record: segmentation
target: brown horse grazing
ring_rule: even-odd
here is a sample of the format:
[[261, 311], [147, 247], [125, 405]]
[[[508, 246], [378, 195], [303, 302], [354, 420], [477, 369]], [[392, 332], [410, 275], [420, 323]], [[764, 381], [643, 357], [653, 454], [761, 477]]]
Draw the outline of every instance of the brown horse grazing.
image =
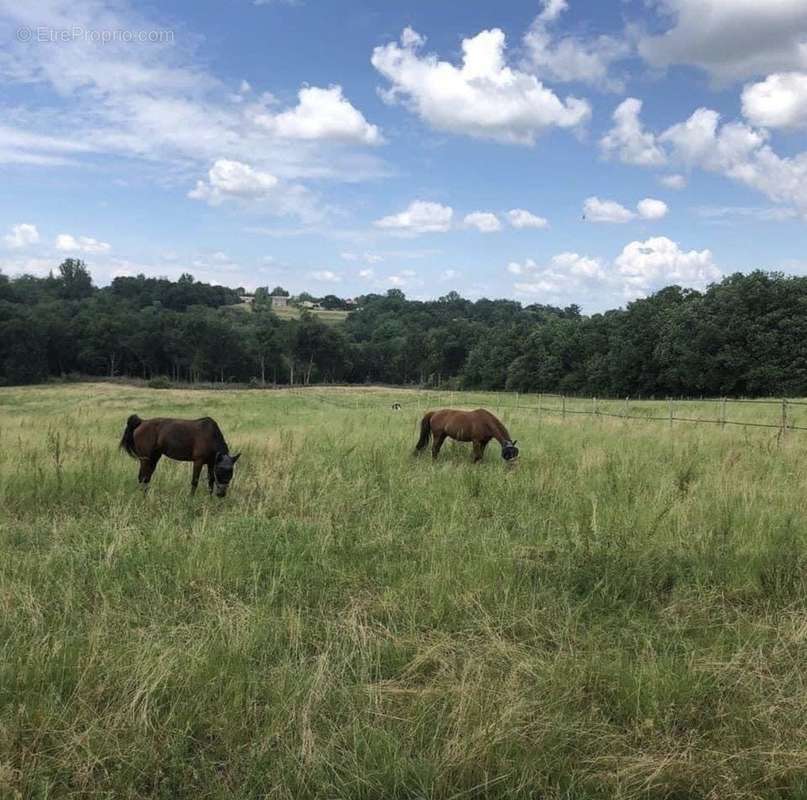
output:
[[510, 461], [518, 456], [519, 451], [507, 430], [500, 420], [484, 408], [470, 411], [443, 409], [428, 412], [422, 417], [420, 438], [416, 446], [416, 453], [423, 449], [433, 436], [432, 457], [436, 459], [446, 437], [463, 442], [473, 441], [473, 463], [482, 461], [485, 448], [491, 439], [495, 439], [500, 443], [502, 458], [506, 461]]
[[162, 455], [178, 461], [193, 461], [192, 485], [191, 494], [196, 491], [202, 466], [207, 465], [209, 492], [213, 493], [214, 487], [218, 497], [225, 496], [240, 454], [230, 455], [229, 449], [217, 423], [210, 417], [193, 420], [158, 418], [143, 420], [136, 415], [130, 415], [119, 446], [131, 456], [140, 460], [139, 482], [146, 489]]

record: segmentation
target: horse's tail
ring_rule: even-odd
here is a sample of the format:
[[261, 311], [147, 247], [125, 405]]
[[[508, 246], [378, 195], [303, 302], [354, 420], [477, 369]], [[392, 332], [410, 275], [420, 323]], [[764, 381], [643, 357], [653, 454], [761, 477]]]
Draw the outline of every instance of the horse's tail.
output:
[[416, 451], [420, 451], [427, 446], [431, 437], [431, 419], [434, 412], [429, 411], [423, 416], [420, 427], [420, 437], [416, 445]]
[[127, 420], [126, 426], [120, 442], [119, 447], [127, 452], [131, 457], [137, 457], [134, 439], [134, 433], [138, 426], [142, 423], [142, 419], [134, 413]]

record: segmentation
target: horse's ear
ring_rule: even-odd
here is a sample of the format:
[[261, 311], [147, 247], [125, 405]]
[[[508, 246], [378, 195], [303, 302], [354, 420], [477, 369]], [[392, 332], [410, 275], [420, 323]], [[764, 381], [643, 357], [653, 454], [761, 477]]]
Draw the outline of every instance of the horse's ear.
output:
[[240, 452], [233, 456], [232, 457], [232, 462], [233, 464], [239, 460], [241, 454]]
[[517, 440], [514, 440], [512, 443], [513, 447], [514, 446], [517, 444]]

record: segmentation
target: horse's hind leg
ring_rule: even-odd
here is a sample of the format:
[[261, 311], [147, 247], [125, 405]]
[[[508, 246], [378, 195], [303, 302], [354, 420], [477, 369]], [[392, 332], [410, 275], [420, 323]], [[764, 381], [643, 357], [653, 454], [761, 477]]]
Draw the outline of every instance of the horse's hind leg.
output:
[[433, 459], [436, 459], [444, 442], [446, 437], [445, 433], [434, 434], [432, 449], [432, 455]]
[[160, 454], [158, 453], [148, 457], [140, 457], [140, 468], [138, 477], [138, 481], [145, 492], [148, 488], [149, 483], [151, 478], [160, 458]]

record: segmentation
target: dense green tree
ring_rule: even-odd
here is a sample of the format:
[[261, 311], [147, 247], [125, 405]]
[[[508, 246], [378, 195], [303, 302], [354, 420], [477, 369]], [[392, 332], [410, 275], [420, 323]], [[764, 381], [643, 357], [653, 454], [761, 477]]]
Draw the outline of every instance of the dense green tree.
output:
[[59, 265], [59, 294], [63, 299], [74, 300], [80, 300], [93, 295], [93, 286], [91, 277], [85, 263], [79, 259], [68, 258]]
[[273, 383], [277, 383], [279, 373], [284, 367], [284, 339], [281, 322], [276, 315], [259, 307], [252, 316], [249, 344], [250, 353], [258, 366], [261, 382], [266, 385], [267, 374], [271, 374]]
[[19, 384], [30, 383], [44, 380], [48, 374], [47, 343], [46, 334], [36, 312], [22, 305], [0, 301], [0, 383]]
[[321, 306], [325, 309], [330, 310], [343, 310], [348, 307], [346, 301], [332, 294], [330, 294], [323, 297], [320, 301]]
[[[257, 290], [253, 308], [240, 307], [238, 290], [202, 283], [186, 272], [177, 281], [140, 275], [116, 278], [109, 287], [95, 288], [85, 263], [70, 258], [45, 278], [26, 275], [9, 279], [0, 273], [0, 382], [25, 383], [76, 372], [91, 375], [171, 376], [174, 380], [314, 383], [320, 381], [378, 382], [607, 396], [722, 395], [799, 395], [807, 392], [807, 279], [763, 272], [731, 276], [701, 292], [671, 286], [618, 310], [586, 316], [574, 305], [563, 308], [498, 299], [471, 302], [453, 291], [432, 302], [409, 301], [400, 289], [362, 296], [341, 325], [327, 325], [314, 313], [303, 312], [298, 320], [273, 314], [267, 287]], [[329, 308], [344, 307], [344, 300], [330, 294], [321, 301]]]

